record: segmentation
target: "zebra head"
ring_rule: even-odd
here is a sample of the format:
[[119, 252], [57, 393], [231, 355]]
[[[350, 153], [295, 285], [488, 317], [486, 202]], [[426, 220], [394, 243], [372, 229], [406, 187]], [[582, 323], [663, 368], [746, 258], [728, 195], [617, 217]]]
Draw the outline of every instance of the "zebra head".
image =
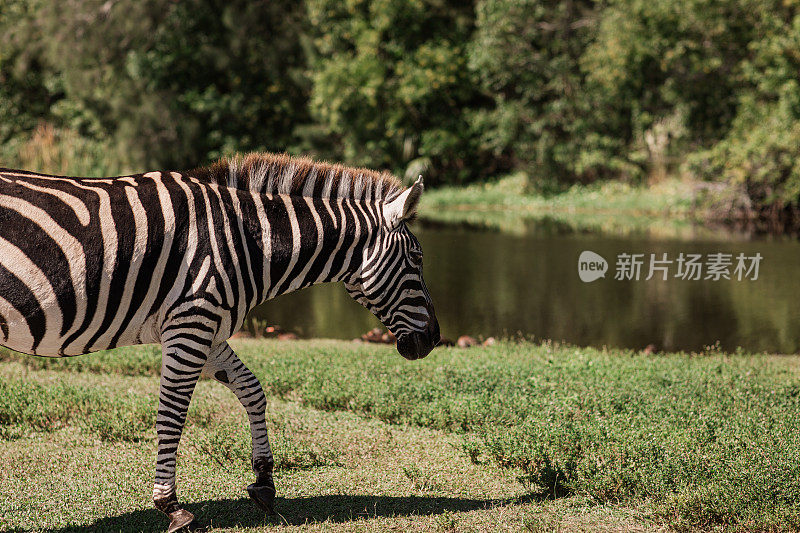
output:
[[401, 355], [410, 360], [418, 359], [426, 356], [440, 340], [439, 328], [431, 298], [422, 276], [422, 250], [419, 242], [406, 226], [406, 221], [414, 216], [423, 188], [421, 176], [415, 184], [394, 198], [383, 203], [379, 228], [363, 251], [363, 260], [354, 277], [345, 285], [349, 294], [373, 313], [397, 337], [397, 348]]

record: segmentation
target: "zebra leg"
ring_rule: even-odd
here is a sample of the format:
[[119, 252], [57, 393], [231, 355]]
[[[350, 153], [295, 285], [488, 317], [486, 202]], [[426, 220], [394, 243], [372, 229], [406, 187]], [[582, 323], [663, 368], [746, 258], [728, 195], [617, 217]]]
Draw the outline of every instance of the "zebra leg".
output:
[[276, 493], [273, 480], [274, 461], [269, 442], [265, 418], [266, 399], [259, 381], [238, 357], [227, 343], [223, 344], [211, 354], [203, 370], [204, 375], [211, 377], [222, 383], [232, 391], [246, 410], [250, 423], [252, 442], [252, 466], [257, 480], [247, 488], [249, 496], [268, 514], [274, 514], [274, 501]]
[[175, 476], [176, 456], [188, 409], [194, 389], [207, 358], [208, 348], [199, 348], [196, 338], [190, 339], [173, 338], [163, 345], [159, 403], [156, 424], [158, 444], [157, 448], [156, 473], [153, 494], [153, 500], [156, 507], [170, 518], [169, 533], [191, 525], [194, 519], [193, 514], [181, 508], [177, 500]]

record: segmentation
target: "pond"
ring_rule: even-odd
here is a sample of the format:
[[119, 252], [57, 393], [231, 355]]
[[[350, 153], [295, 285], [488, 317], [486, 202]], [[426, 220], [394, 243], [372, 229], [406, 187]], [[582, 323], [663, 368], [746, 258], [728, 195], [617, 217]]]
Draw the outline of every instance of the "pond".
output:
[[[699, 351], [718, 342], [722, 349], [794, 353], [800, 349], [800, 242], [787, 238], [754, 238], [734, 234], [697, 238], [668, 238], [641, 233], [623, 236], [577, 231], [547, 219], [528, 223], [525, 230], [509, 233], [460, 227], [417, 225], [414, 230], [425, 250], [425, 278], [434, 300], [443, 336], [454, 339], [463, 334], [475, 336], [508, 336], [563, 341], [582, 346], [603, 346], [642, 349], [651, 344], [659, 350]], [[299, 333], [302, 337], [354, 338], [379, 324], [370, 313], [350, 299], [340, 284], [315, 286], [271, 301], [255, 309], [252, 316]], [[592, 251], [608, 262], [606, 276], [590, 282], [580, 280], [578, 260], [584, 251]], [[683, 279], [679, 270], [679, 255], [697, 254], [696, 263], [702, 263], [700, 279]], [[643, 262], [638, 281], [631, 269], [623, 269], [627, 279], [618, 279], [618, 261], [625, 261], [625, 254], [644, 254], [627, 263]], [[648, 281], [651, 256], [664, 261]], [[714, 279], [711, 263], [732, 279]], [[735, 271], [740, 253], [749, 271]], [[753, 267], [758, 262], [757, 280]]]

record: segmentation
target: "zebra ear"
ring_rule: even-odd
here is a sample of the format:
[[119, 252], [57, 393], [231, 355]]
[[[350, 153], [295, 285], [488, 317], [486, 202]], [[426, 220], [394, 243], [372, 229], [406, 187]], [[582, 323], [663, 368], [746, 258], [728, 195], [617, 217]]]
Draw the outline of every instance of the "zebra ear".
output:
[[401, 221], [406, 220], [415, 216], [418, 204], [422, 194], [424, 187], [421, 174], [416, 181], [411, 187], [407, 189], [396, 198], [384, 206], [384, 215], [390, 226], [395, 228]]

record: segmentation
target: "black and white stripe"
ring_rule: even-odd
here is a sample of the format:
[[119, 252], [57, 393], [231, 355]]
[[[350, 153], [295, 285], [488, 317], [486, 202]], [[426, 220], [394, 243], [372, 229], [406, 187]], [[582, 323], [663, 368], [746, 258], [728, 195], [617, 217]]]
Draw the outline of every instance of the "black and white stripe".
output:
[[414, 214], [422, 189], [421, 181], [403, 191], [394, 179], [368, 171], [266, 154], [228, 160], [187, 173], [158, 172], [115, 178], [74, 178], [0, 169], [0, 338], [5, 347], [35, 355], [55, 357], [76, 355], [126, 345], [161, 342], [163, 350], [157, 421], [158, 447], [154, 499], [174, 520], [180, 510], [175, 499], [175, 457], [193, 389], [201, 373], [222, 382], [233, 391], [246, 409], [251, 424], [256, 492], [271, 482], [272, 458], [264, 418], [266, 401], [259, 382], [225, 342], [241, 327], [249, 309], [270, 298], [317, 283], [342, 281], [351, 295], [368, 308], [397, 335], [399, 352], [411, 359], [425, 356], [438, 341], [438, 327], [422, 274], [420, 245], [403, 222]]

